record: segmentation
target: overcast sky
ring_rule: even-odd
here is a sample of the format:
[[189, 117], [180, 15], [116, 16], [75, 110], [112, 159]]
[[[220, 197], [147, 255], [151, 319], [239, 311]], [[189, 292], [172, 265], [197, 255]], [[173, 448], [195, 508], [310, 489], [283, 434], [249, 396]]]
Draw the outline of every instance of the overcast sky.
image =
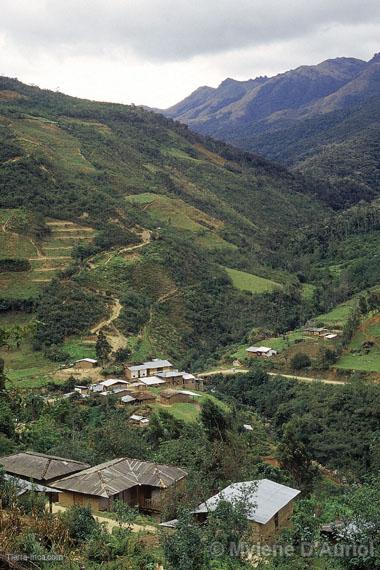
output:
[[380, 0], [0, 0], [0, 74], [18, 78], [25, 82], [92, 99], [141, 104], [164, 108], [175, 103], [201, 85], [217, 86], [224, 78], [246, 79], [261, 75], [272, 75], [303, 64], [314, 64], [328, 58], [346, 56], [368, 59], [380, 49]]

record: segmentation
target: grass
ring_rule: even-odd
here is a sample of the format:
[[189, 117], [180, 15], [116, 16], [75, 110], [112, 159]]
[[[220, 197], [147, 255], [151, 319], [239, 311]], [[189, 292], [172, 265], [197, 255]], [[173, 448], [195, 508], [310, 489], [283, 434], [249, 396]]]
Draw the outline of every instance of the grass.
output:
[[181, 420], [187, 423], [193, 423], [197, 421], [201, 410], [200, 406], [202, 406], [207, 400], [211, 400], [225, 412], [229, 412], [229, 408], [225, 403], [218, 400], [215, 396], [194, 390], [190, 390], [193, 392], [199, 394], [199, 397], [195, 399], [194, 403], [176, 403], [170, 406], [164, 405], [158, 402], [150, 406], [154, 411], [164, 410], [173, 415], [176, 419]]
[[339, 305], [327, 313], [318, 316], [316, 320], [317, 322], [329, 327], [343, 328], [347, 321], [350, 315], [356, 300], [357, 299], [353, 298]]
[[33, 351], [31, 345], [25, 342], [21, 346], [19, 350], [5, 351], [7, 350], [0, 351], [0, 356], [4, 359], [6, 375], [11, 383], [20, 388], [37, 388], [46, 385], [51, 379], [46, 376], [57, 368], [57, 364], [50, 361], [44, 357], [42, 353]]
[[28, 118], [13, 121], [14, 130], [18, 138], [18, 142], [23, 146], [28, 153], [37, 151], [44, 154], [47, 159], [68, 172], [77, 172], [89, 174], [96, 172], [95, 168], [86, 159], [81, 152], [78, 140], [73, 137], [53, 122], [45, 121], [38, 118]]
[[281, 287], [281, 285], [273, 281], [242, 271], [225, 267], [225, 269], [231, 279], [234, 286], [236, 288], [243, 291], [247, 291], [253, 293], [262, 293], [275, 290]]
[[235, 246], [226, 241], [218, 235], [217, 231], [223, 227], [223, 222], [212, 217], [185, 202], [181, 199], [177, 198], [171, 198], [157, 194], [151, 193], [144, 193], [142, 194], [126, 196], [126, 201], [144, 207], [144, 210], [156, 224], [168, 225], [178, 230], [187, 231], [197, 234], [196, 241], [203, 248], [212, 250], [216, 249], [231, 248], [235, 249]]
[[380, 373], [380, 348], [376, 347], [371, 350], [368, 354], [346, 354], [341, 357], [335, 366], [337, 369], [352, 370], [362, 371], [369, 372], [376, 372]]
[[[380, 316], [376, 315], [368, 318], [363, 321], [350, 343], [348, 349], [350, 351], [343, 354], [336, 364], [336, 368], [380, 373]], [[369, 341], [375, 344], [369, 350], [367, 355], [362, 348], [362, 344]]]
[[64, 351], [68, 353], [71, 359], [76, 360], [83, 358], [96, 358], [95, 346], [93, 345], [85, 344], [81, 338], [71, 338], [64, 343]]

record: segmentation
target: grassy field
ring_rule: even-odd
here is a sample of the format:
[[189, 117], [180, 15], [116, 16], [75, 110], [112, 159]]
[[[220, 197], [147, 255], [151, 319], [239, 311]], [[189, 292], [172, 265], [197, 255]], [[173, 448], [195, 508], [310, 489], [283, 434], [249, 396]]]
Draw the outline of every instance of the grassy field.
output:
[[64, 351], [68, 353], [72, 360], [78, 360], [82, 358], [96, 358], [95, 345], [89, 344], [84, 343], [81, 338], [71, 338], [64, 343]]
[[339, 305], [327, 313], [318, 316], [316, 320], [317, 322], [322, 324], [325, 326], [330, 327], [343, 328], [349, 317], [355, 303], [357, 299], [353, 298]]
[[57, 364], [50, 361], [44, 357], [42, 353], [33, 351], [29, 343], [23, 343], [20, 350], [1, 351], [0, 356], [4, 359], [6, 375], [10, 382], [12, 384], [19, 388], [36, 388], [45, 385], [50, 379], [45, 376], [57, 368]]
[[[336, 368], [350, 370], [355, 370], [369, 372], [376, 372], [380, 373], [380, 315], [375, 315], [364, 320], [349, 344], [348, 351], [337, 361]], [[363, 343], [370, 342], [373, 344], [368, 351], [363, 348]]]
[[[225, 412], [229, 411], [228, 406], [210, 394], [206, 394], [203, 392], [198, 392], [194, 390], [190, 390], [193, 392], [199, 394], [199, 398], [195, 398], [195, 403], [177, 403], [170, 406], [164, 405], [158, 402], [150, 406], [154, 411], [164, 410], [172, 414], [177, 419], [187, 422], [195, 422], [198, 420], [202, 404], [204, 404], [206, 400], [211, 400]], [[155, 392], [159, 393], [159, 389]]]
[[68, 172], [75, 172], [89, 174], [96, 172], [92, 164], [82, 155], [78, 141], [54, 122], [37, 118], [27, 118], [13, 121], [13, 127], [20, 143], [27, 152], [34, 152], [37, 144], [40, 152], [44, 154], [46, 158], [55, 163], [61, 168]]
[[224, 224], [219, 220], [215, 219], [180, 199], [176, 199], [152, 193], [142, 193], [144, 194], [131, 195], [124, 198], [129, 202], [141, 206], [156, 224], [169, 225], [176, 229], [187, 231], [197, 234], [196, 239], [200, 246], [208, 249], [235, 248], [235, 246], [226, 241], [218, 235], [217, 230], [222, 229]]
[[364, 355], [360, 354], [346, 354], [340, 358], [335, 367], [335, 368], [347, 370], [354, 370], [368, 372], [376, 372], [380, 373], [380, 348], [371, 349], [369, 353]]
[[247, 291], [253, 293], [262, 293], [276, 289], [280, 288], [281, 285], [273, 281], [242, 271], [225, 267], [225, 269], [232, 281], [234, 287], [240, 290]]

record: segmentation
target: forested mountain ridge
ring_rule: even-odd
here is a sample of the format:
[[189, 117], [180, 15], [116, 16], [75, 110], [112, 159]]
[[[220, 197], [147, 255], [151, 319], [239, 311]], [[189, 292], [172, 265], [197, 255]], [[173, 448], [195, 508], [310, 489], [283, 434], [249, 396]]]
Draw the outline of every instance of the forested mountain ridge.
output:
[[304, 66], [270, 78], [260, 78], [243, 82], [227, 79], [217, 89], [201, 88], [181, 102], [166, 110], [164, 114], [189, 125], [192, 129], [289, 165], [309, 176], [321, 178], [334, 187], [334, 191], [329, 193], [328, 202], [335, 208], [344, 207], [362, 199], [369, 200], [380, 193], [378, 182], [379, 160], [380, 59], [378, 53], [368, 62], [352, 58], [338, 58], [326, 61], [316, 66]]

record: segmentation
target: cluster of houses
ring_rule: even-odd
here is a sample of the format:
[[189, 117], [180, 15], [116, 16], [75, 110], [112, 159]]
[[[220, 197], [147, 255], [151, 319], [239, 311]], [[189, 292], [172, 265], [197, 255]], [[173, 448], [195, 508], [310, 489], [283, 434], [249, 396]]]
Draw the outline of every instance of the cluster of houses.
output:
[[[203, 380], [190, 373], [176, 369], [168, 360], [155, 359], [136, 365], [126, 365], [124, 371], [124, 379], [111, 378], [89, 385], [76, 385], [73, 392], [85, 398], [94, 395], [108, 396], [112, 395], [118, 397], [122, 404], [148, 404], [157, 401], [165, 405], [169, 405], [180, 402], [194, 403], [200, 395], [191, 390], [203, 391]], [[98, 362], [94, 359], [87, 358], [76, 361], [75, 366], [81, 369], [96, 367]], [[163, 389], [158, 392], [151, 391], [150, 388], [158, 388]]]
[[322, 327], [314, 327], [310, 326], [308, 327], [304, 327], [304, 329], [303, 329], [305, 333], [313, 336], [317, 336], [321, 338], [323, 338], [327, 340], [332, 340], [338, 337], [338, 335], [342, 333], [341, 332], [340, 330], [330, 330], [326, 328]]
[[[179, 467], [127, 458], [119, 458], [94, 466], [79, 461], [32, 452], [21, 452], [9, 456], [1, 457], [0, 462], [8, 478], [14, 483], [20, 494], [27, 492], [42, 492], [49, 498], [50, 508], [55, 501], [64, 508], [75, 505], [88, 506], [94, 512], [112, 510], [115, 500], [121, 501], [146, 513], [159, 516], [165, 505], [165, 499], [169, 490], [180, 489], [186, 484], [187, 472]], [[274, 542], [277, 532], [289, 526], [295, 499], [301, 492], [267, 479], [235, 483], [208, 499], [192, 511], [194, 519], [202, 523], [207, 519], [208, 513], [214, 511], [221, 500], [230, 501], [243, 500], [248, 507], [246, 515], [252, 526], [252, 531], [259, 541], [267, 543]], [[177, 520], [161, 523], [164, 527], [175, 528]]]

